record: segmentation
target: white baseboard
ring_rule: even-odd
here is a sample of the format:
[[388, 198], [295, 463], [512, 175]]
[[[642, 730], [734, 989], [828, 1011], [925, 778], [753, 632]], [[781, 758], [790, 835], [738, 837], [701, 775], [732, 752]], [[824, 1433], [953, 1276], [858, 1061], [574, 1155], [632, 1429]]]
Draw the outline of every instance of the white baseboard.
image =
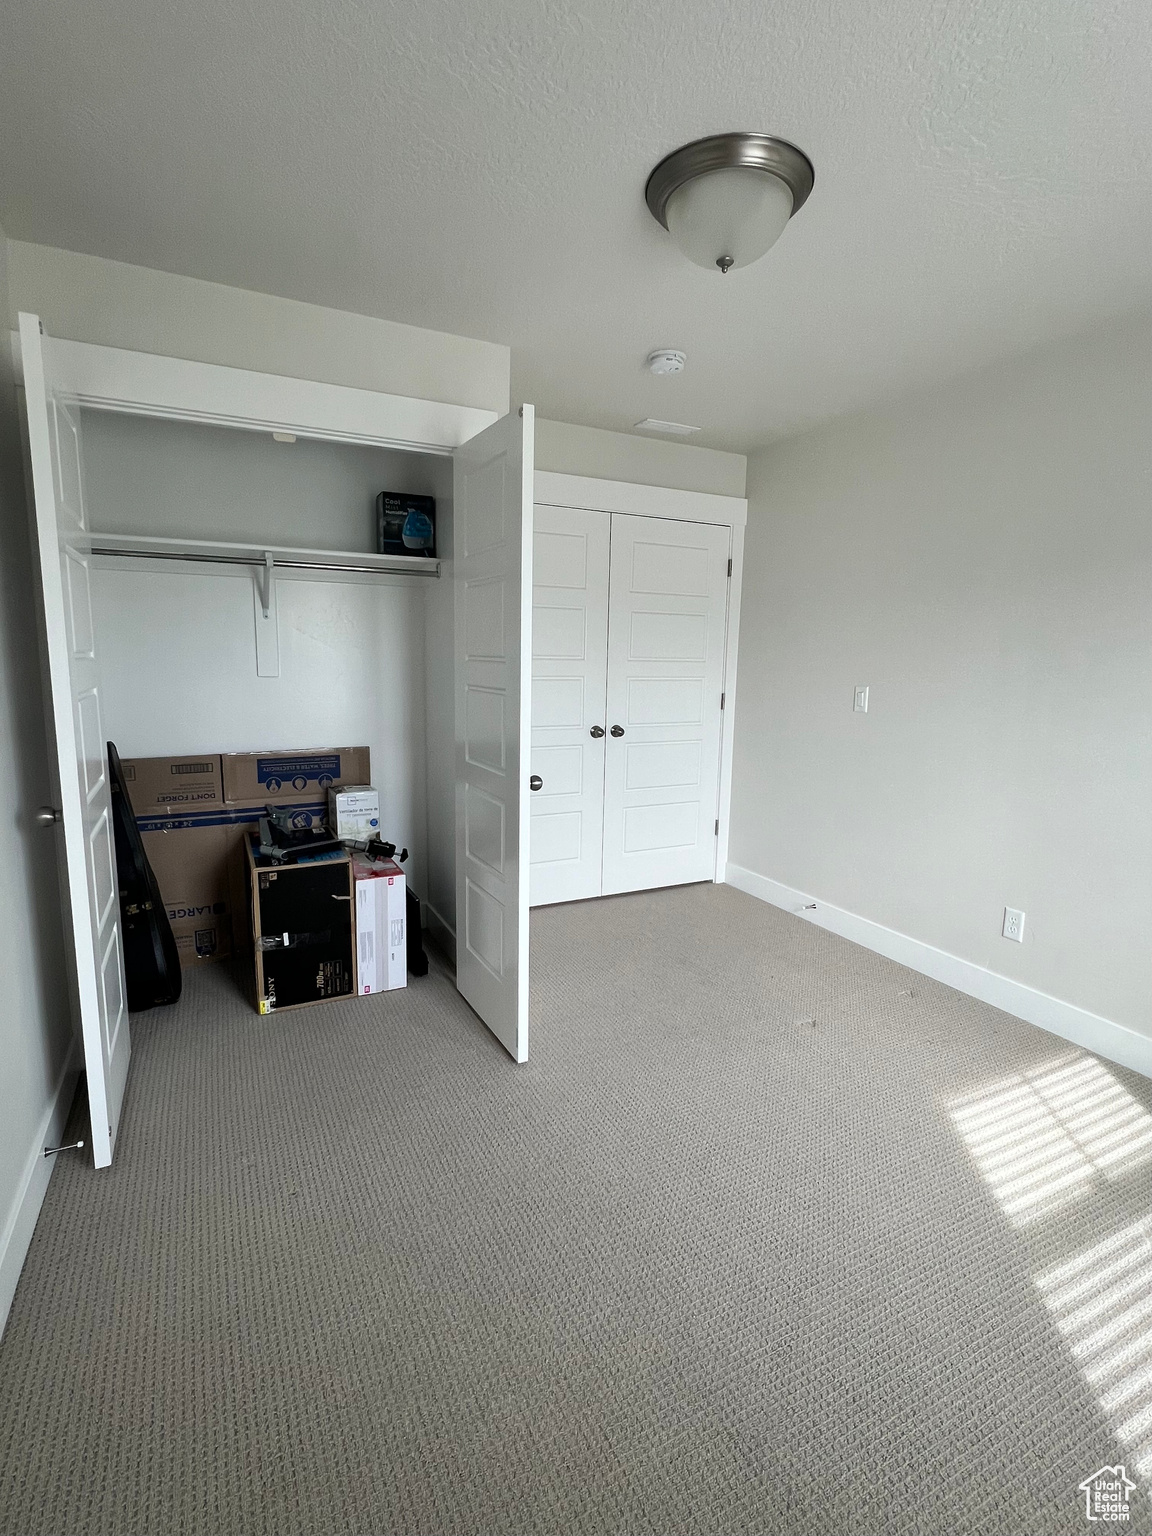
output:
[[426, 931], [439, 948], [449, 957], [454, 966], [456, 961], [456, 937], [454, 928], [450, 925], [430, 902], [424, 901], [422, 905]]
[[33, 1143], [28, 1151], [23, 1172], [0, 1230], [0, 1336], [3, 1332], [18, 1281], [53, 1169], [53, 1159], [44, 1157], [44, 1146], [58, 1144], [61, 1140], [74, 1095], [79, 1072], [78, 1054], [73, 1046], [58, 1080], [52, 1099], [42, 1119]]
[[726, 867], [726, 883], [969, 995], [1146, 1076], [1152, 1077], [1152, 1037], [1035, 989], [853, 913], [827, 903], [729, 861]]

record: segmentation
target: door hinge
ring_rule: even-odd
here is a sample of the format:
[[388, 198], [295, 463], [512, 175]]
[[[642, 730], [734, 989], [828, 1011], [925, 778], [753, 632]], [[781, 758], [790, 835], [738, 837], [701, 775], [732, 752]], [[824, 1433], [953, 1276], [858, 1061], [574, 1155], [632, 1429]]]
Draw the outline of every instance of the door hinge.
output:
[[727, 575], [729, 579], [732, 577], [733, 571], [733, 559], [730, 557], [727, 562]]
[[714, 826], [714, 835], [718, 837], [719, 829], [719, 820], [717, 819]]
[[722, 692], [721, 698], [720, 705], [721, 710], [724, 710], [725, 706], [726, 693]]

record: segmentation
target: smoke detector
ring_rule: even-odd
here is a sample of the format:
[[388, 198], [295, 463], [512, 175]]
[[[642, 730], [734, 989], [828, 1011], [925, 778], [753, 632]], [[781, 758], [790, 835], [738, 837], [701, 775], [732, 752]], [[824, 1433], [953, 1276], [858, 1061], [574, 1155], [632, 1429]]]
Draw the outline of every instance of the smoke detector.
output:
[[670, 375], [677, 374], [683, 371], [686, 363], [686, 355], [682, 351], [670, 349], [656, 349], [649, 354], [646, 360], [646, 365], [650, 372], [656, 375]]

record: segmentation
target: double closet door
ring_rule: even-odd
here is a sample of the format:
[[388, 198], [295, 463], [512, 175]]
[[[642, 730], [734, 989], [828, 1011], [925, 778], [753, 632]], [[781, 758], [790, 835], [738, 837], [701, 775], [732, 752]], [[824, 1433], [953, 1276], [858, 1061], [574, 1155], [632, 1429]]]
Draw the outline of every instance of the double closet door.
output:
[[714, 878], [731, 530], [725, 526], [537, 505], [534, 520], [530, 902], [539, 905]]

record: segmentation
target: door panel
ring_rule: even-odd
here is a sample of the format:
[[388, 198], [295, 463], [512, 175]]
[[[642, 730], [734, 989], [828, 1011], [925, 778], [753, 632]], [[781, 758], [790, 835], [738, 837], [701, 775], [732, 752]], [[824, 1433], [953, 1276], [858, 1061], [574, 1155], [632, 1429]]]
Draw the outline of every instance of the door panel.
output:
[[111, 1163], [117, 1135], [131, 1051], [119, 926], [104, 726], [91, 609], [79, 413], [53, 389], [50, 346], [34, 315], [20, 314], [20, 330], [35, 529], [41, 587], [41, 615], [62, 822], [59, 838], [61, 885], [73, 983], [73, 1002], [84, 1050], [94, 1161], [98, 1168]]
[[605, 894], [714, 878], [730, 532], [727, 527], [618, 515], [612, 517], [610, 613], [606, 725], [623, 733], [605, 738], [603, 889]]
[[519, 416], [504, 417], [454, 453], [454, 531], [456, 742], [456, 908], [457, 988], [517, 1062], [528, 1059], [528, 745], [530, 729], [532, 546], [533, 409], [526, 404]]
[[591, 737], [591, 728], [604, 729], [607, 653], [610, 516], [605, 513], [538, 506], [534, 513], [532, 773], [542, 779], [542, 787], [531, 794], [532, 836], [531, 901], [535, 906], [600, 895], [603, 836], [604, 737]]

